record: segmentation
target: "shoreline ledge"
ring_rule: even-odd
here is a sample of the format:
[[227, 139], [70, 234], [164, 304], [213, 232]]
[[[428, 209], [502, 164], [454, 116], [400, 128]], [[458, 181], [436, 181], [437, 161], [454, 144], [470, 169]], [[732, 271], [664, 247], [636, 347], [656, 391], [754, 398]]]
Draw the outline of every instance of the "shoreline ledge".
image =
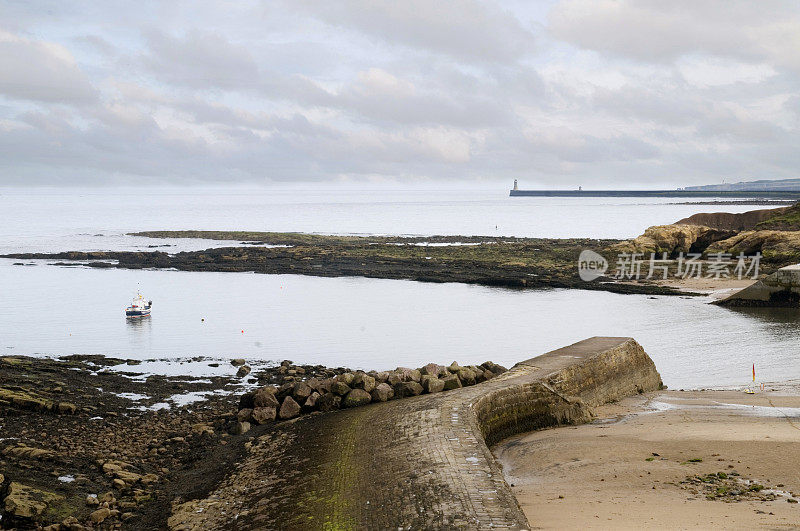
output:
[[582, 250], [592, 249], [608, 253], [609, 248], [624, 242], [613, 239], [572, 238], [566, 239], [475, 236], [441, 236], [419, 237], [384, 236], [340, 236], [309, 234], [231, 231], [152, 231], [129, 234], [153, 238], [183, 238], [224, 241], [226, 246], [209, 248], [201, 251], [168, 252], [151, 250], [131, 251], [69, 251], [53, 253], [11, 253], [0, 257], [21, 260], [50, 260], [52, 265], [129, 269], [169, 269], [198, 272], [250, 272], [266, 274], [291, 274], [321, 277], [358, 277], [440, 283], [458, 283], [515, 289], [532, 289], [553, 288], [599, 290], [623, 294], [670, 295], [697, 295], [650, 283], [633, 284], [605, 278], [596, 282], [585, 282], [579, 277], [578, 260]]
[[625, 337], [593, 337], [519, 363], [506, 373], [475, 386], [323, 414], [312, 414], [275, 426], [247, 443], [248, 453], [208, 497], [175, 505], [168, 524], [172, 530], [229, 529], [234, 517], [236, 529], [282, 528], [335, 529], [378, 528], [485, 528], [532, 529], [488, 446], [517, 433], [553, 426], [584, 423], [593, 419], [593, 408], [629, 395], [662, 389], [661, 378], [649, 356], [635, 340]]

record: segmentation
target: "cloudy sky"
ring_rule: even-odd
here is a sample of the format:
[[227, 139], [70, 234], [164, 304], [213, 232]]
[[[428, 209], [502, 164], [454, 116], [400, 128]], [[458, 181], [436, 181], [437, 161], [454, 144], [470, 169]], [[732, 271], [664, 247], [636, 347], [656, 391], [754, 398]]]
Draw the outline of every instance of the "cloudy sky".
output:
[[483, 2], [472, 0], [305, 0], [169, 2], [84, 2], [0, 0], [0, 184], [109, 184], [136, 181], [173, 183], [214, 182], [479, 182], [508, 184], [514, 177], [530, 187], [674, 186], [755, 179], [800, 177], [800, 9], [797, 2], [768, 0], [580, 0]]

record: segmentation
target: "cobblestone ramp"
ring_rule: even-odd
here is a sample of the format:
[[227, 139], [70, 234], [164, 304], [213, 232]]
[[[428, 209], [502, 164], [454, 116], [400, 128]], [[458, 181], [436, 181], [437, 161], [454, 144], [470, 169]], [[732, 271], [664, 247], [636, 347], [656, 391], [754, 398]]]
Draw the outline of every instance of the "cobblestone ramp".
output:
[[208, 498], [187, 502], [177, 507], [169, 522], [171, 529], [430, 529], [453, 528], [480, 529], [531, 529], [487, 446], [513, 434], [549, 426], [585, 422], [592, 418], [592, 407], [626, 396], [659, 388], [661, 381], [655, 366], [639, 344], [630, 338], [594, 337], [520, 363], [503, 375], [471, 387], [324, 414], [311, 415], [272, 427], [269, 432], [253, 440], [249, 455]]

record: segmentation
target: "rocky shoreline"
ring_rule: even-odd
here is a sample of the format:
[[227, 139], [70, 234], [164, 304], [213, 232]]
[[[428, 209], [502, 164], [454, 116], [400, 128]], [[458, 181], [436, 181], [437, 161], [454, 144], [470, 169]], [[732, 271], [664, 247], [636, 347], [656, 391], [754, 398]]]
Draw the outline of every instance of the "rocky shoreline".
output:
[[678, 291], [647, 282], [635, 284], [617, 282], [612, 279], [590, 283], [580, 280], [577, 266], [579, 253], [586, 249], [607, 253], [619, 240], [447, 236], [419, 237], [370, 237], [228, 231], [158, 231], [134, 234], [140, 236], [171, 238], [196, 238], [239, 241], [238, 246], [168, 254], [162, 251], [142, 252], [92, 252], [18, 253], [1, 256], [19, 260], [50, 260], [61, 266], [75, 265], [102, 268], [147, 269], [146, 268], [217, 272], [252, 272], [270, 274], [296, 274], [326, 277], [354, 276], [442, 283], [453, 282], [520, 289], [565, 288], [656, 295], [676, 295]]
[[[123, 524], [126, 529], [150, 529], [162, 527], [176, 496], [200, 496], [222, 478], [228, 466], [237, 460], [242, 446], [225, 433], [225, 423], [241, 381], [236, 376], [207, 378], [150, 376], [143, 379], [139, 373], [108, 369], [126, 363], [132, 366], [139, 362], [92, 356], [73, 356], [57, 359], [16, 356], [0, 358], [0, 516], [0, 527], [25, 529], [53, 525], [50, 529], [116, 528]], [[167, 407], [171, 397], [202, 395], [202, 400], [182, 406]]]
[[466, 386], [490, 379], [507, 369], [490, 362], [468, 367], [429, 364], [420, 369], [399, 368], [393, 371], [367, 372], [313, 365], [296, 365], [287, 360], [276, 366], [251, 368], [244, 360], [194, 360], [215, 367], [228, 367], [225, 376], [208, 377], [144, 375], [134, 370], [140, 361], [90, 356], [70, 356], [56, 359], [19, 356], [0, 357], [0, 528], [67, 530], [96, 529], [163, 529], [175, 506], [208, 495], [248, 452], [251, 439], [268, 431], [277, 437], [285, 423], [301, 415], [323, 415], [330, 411]]

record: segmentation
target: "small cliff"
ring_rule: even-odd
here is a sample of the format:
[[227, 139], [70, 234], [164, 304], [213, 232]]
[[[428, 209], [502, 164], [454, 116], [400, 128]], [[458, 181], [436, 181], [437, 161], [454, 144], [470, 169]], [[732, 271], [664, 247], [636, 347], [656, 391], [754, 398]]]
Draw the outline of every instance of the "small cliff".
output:
[[756, 210], [738, 214], [726, 213], [699, 213], [669, 225], [648, 227], [641, 236], [613, 245], [611, 249], [617, 252], [640, 252], [645, 254], [666, 252], [673, 257], [679, 253], [730, 253], [736, 256], [741, 252], [748, 256], [760, 252], [766, 262], [770, 263], [772, 267], [784, 265], [800, 260], [800, 203], [789, 207], [773, 209]]
[[622, 242], [611, 247], [611, 251], [631, 253], [637, 252], [646, 254], [667, 252], [670, 257], [679, 253], [702, 252], [715, 241], [726, 239], [736, 235], [736, 231], [717, 229], [705, 226], [673, 224], [649, 227], [642, 235], [632, 240]]
[[753, 230], [759, 224], [777, 216], [781, 215], [794, 206], [780, 208], [755, 210], [742, 213], [729, 213], [725, 212], [707, 213], [699, 213], [680, 220], [675, 223], [677, 225], [698, 225], [723, 230], [734, 231]]

